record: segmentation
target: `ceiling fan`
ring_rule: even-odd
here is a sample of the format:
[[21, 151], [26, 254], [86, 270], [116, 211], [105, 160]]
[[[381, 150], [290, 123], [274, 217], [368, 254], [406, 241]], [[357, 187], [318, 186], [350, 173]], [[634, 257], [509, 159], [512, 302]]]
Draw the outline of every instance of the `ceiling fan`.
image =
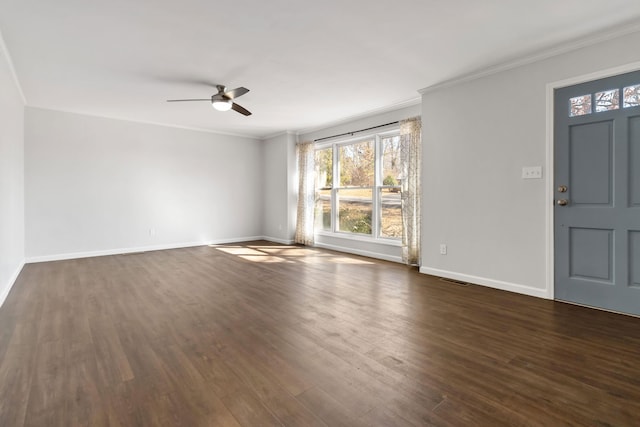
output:
[[231, 109], [246, 116], [253, 114], [243, 107], [233, 101], [237, 98], [249, 92], [249, 89], [241, 87], [227, 91], [225, 86], [221, 85], [216, 85], [218, 92], [207, 99], [179, 99], [167, 100], [167, 102], [201, 101], [209, 101], [216, 110], [221, 111], [227, 111]]

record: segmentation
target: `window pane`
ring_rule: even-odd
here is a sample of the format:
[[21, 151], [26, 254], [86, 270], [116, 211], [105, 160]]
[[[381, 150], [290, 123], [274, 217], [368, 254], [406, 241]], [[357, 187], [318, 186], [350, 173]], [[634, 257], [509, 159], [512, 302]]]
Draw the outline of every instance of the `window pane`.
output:
[[373, 141], [365, 141], [363, 142], [341, 146], [339, 151], [340, 161], [340, 187], [372, 187], [374, 184], [374, 164], [375, 158]]
[[331, 189], [323, 189], [317, 191], [317, 195], [315, 207], [315, 220], [314, 224], [316, 229], [319, 230], [331, 231], [332, 228], [331, 223], [332, 219], [331, 212]]
[[624, 100], [623, 107], [625, 108], [634, 107], [640, 105], [640, 83], [639, 85], [629, 86], [624, 88], [623, 91]]
[[400, 185], [401, 175], [401, 171], [400, 135], [382, 138], [382, 146], [383, 154], [382, 158], [383, 162], [382, 167], [382, 184], [392, 186]]
[[592, 110], [591, 104], [592, 102], [590, 94], [576, 97], [570, 99], [570, 103], [569, 116], [571, 117], [589, 114], [591, 114]]
[[338, 193], [339, 231], [364, 234], [372, 235], [372, 188], [350, 188], [348, 189], [339, 189]]
[[333, 154], [332, 147], [320, 150], [316, 150], [315, 155], [315, 167], [316, 189], [328, 188], [332, 188], [333, 164]]
[[596, 108], [596, 112], [600, 112], [618, 109], [619, 107], [619, 89], [614, 89], [601, 92], [597, 92], [595, 95]]
[[395, 187], [391, 188], [380, 188], [381, 212], [381, 221], [380, 236], [390, 238], [400, 238], [402, 234], [401, 197], [400, 187]]

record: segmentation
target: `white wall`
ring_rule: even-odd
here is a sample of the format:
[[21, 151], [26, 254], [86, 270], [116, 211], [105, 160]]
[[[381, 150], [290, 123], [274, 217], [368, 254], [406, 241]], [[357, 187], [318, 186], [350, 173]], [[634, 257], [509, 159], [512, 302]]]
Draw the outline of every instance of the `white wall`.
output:
[[[380, 125], [421, 115], [420, 103], [418, 103], [407, 107], [400, 108], [382, 113], [375, 114], [345, 122], [329, 127], [300, 134], [298, 138], [299, 142], [308, 141], [358, 130]], [[361, 255], [393, 261], [401, 262], [401, 247], [398, 245], [391, 245], [378, 242], [345, 238], [334, 235], [328, 236], [329, 235], [317, 234], [315, 240], [315, 244], [320, 247], [348, 252]]]
[[0, 35], [0, 190], [0, 306], [3, 303], [24, 263], [24, 159], [23, 155], [24, 139], [24, 105], [22, 96], [13, 76], [9, 59]]
[[261, 236], [261, 195], [262, 167], [260, 141], [250, 139], [31, 108], [26, 108], [25, 127], [25, 179], [26, 257], [31, 261], [123, 252], [142, 249], [162, 248], [249, 239]]
[[295, 150], [295, 135], [288, 133], [284, 133], [262, 142], [264, 170], [263, 191], [263, 215], [262, 230], [266, 239], [277, 242], [287, 244], [292, 243], [295, 232], [295, 208], [297, 189], [295, 182], [296, 171]]
[[[423, 213], [422, 272], [439, 275], [543, 297], [551, 296], [551, 282], [546, 271], [547, 243], [546, 213], [552, 200], [547, 200], [545, 190], [553, 172], [553, 165], [546, 163], [547, 111], [547, 84], [635, 62], [640, 60], [640, 34], [636, 33], [499, 73], [427, 92], [423, 96]], [[536, 165], [544, 166], [544, 180], [521, 180], [521, 167]], [[439, 255], [440, 243], [448, 244], [448, 255]]]

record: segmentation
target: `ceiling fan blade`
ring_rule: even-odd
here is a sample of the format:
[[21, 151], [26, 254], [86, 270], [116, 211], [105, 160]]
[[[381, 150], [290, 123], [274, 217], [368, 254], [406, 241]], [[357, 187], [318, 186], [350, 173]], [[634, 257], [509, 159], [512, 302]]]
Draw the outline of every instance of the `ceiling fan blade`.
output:
[[211, 102], [211, 98], [206, 98], [208, 99], [178, 99], [168, 100], [165, 102], [176, 102], [193, 101], [207, 101]]
[[228, 91], [224, 93], [224, 96], [229, 99], [234, 99], [239, 97], [249, 92], [249, 89], [242, 87], [241, 87]]
[[252, 114], [251, 112], [247, 110], [243, 107], [236, 103], [232, 103], [232, 109], [246, 116], [248, 116]]

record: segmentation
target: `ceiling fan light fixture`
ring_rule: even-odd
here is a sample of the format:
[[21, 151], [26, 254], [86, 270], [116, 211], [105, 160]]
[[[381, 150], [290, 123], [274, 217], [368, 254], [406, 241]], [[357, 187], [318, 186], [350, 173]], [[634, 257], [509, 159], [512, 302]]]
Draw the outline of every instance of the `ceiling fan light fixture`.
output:
[[232, 101], [230, 100], [213, 100], [212, 103], [213, 108], [219, 111], [227, 111], [231, 109], [232, 107]]

